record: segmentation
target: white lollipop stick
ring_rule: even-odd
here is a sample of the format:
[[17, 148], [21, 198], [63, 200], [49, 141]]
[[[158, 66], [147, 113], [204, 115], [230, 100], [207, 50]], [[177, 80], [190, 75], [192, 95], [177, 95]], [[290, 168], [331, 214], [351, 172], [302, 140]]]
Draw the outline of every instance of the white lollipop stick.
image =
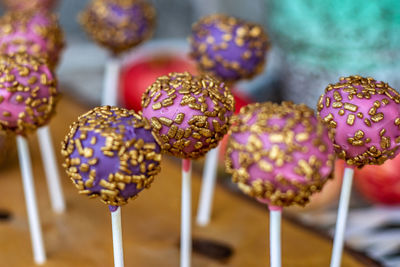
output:
[[60, 214], [65, 211], [65, 201], [63, 193], [61, 186], [59, 172], [57, 165], [56, 158], [54, 152], [53, 144], [51, 136], [49, 129], [49, 126], [43, 126], [37, 130], [39, 140], [42, 159], [46, 175], [47, 182], [52, 208], [54, 212]]
[[218, 158], [219, 153], [220, 149], [220, 146], [213, 149], [206, 154], [206, 159], [203, 172], [202, 184], [200, 196], [199, 203], [198, 211], [196, 220], [198, 225], [205, 226], [209, 224], [212, 205], [212, 203], [217, 174]]
[[18, 154], [22, 176], [23, 186], [24, 191], [29, 224], [30, 230], [31, 240], [34, 257], [34, 262], [39, 265], [45, 263], [46, 258], [40, 223], [40, 220], [38, 212], [35, 192], [31, 165], [31, 161], [29, 152], [29, 148], [27, 142], [25, 138], [21, 136], [17, 136], [16, 139], [17, 140]]
[[282, 214], [281, 208], [277, 207], [270, 207], [270, 215], [269, 213], [270, 219], [270, 266], [273, 267], [281, 267], [281, 212]]
[[101, 103], [103, 105], [117, 106], [118, 104], [119, 75], [120, 65], [120, 60], [116, 57], [110, 57], [107, 63], [106, 64], [105, 69], [103, 89]]
[[191, 252], [192, 248], [191, 231], [191, 174], [192, 168], [190, 159], [182, 159], [182, 183], [181, 208], [181, 225], [180, 258], [180, 267], [190, 267], [191, 263]]
[[111, 210], [112, 229], [113, 241], [114, 262], [114, 266], [117, 267], [123, 267], [124, 265], [123, 248], [122, 237], [121, 216], [121, 209], [122, 208], [118, 207], [113, 211]]
[[344, 237], [347, 217], [348, 213], [352, 184], [353, 179], [354, 169], [349, 167], [345, 167], [344, 174], [341, 192], [339, 204], [338, 213], [334, 238], [333, 249], [331, 258], [331, 262], [330, 267], [340, 267], [343, 248], [344, 242]]

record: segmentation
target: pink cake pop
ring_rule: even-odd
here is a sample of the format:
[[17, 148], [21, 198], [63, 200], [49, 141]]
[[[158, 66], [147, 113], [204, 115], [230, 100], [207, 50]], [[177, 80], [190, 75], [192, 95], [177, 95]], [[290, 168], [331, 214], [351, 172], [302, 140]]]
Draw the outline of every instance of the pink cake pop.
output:
[[49, 10], [53, 8], [56, 4], [59, 1], [55, 0], [2, 0], [3, 4], [9, 9], [15, 11], [21, 11], [36, 10], [34, 11], [41, 10]]
[[373, 78], [364, 78], [360, 76], [350, 76], [345, 78], [341, 78], [338, 83], [328, 85], [324, 94], [320, 98], [317, 106], [319, 115], [334, 134], [333, 142], [335, 150], [340, 159], [344, 159], [348, 165], [356, 166], [360, 168], [367, 164], [381, 164], [387, 160], [395, 157], [400, 151], [398, 150], [400, 143], [400, 95], [386, 83], [374, 80]]
[[304, 105], [297, 105], [290, 102], [284, 102], [280, 105], [268, 102], [251, 104], [242, 108], [239, 114], [233, 120], [233, 124], [230, 130], [229, 144], [227, 149], [226, 166], [227, 172], [233, 173], [233, 181], [239, 184], [239, 188], [245, 193], [273, 206], [283, 207], [295, 204], [304, 206], [308, 202], [310, 195], [320, 190], [331, 174], [334, 160], [334, 153], [332, 144], [328, 136], [328, 131], [317, 119], [312, 109]]
[[25, 53], [18, 53], [12, 56], [6, 55], [0, 55], [0, 129], [7, 130], [23, 135], [47, 123], [54, 111], [58, 93], [56, 87], [56, 81], [52, 72], [43, 60], [36, 58]]
[[229, 119], [233, 113], [234, 109], [234, 99], [232, 94], [228, 88], [222, 83], [209, 76], [199, 76], [195, 77], [186, 72], [184, 73], [171, 73], [167, 76], [160, 77], [147, 89], [142, 98], [143, 115], [150, 120], [153, 126], [155, 134], [164, 151], [177, 157], [189, 159], [193, 159], [198, 158], [206, 154], [210, 149], [214, 148], [227, 132], [229, 125]]
[[26, 12], [9, 12], [0, 18], [0, 53], [5, 54], [19, 52], [26, 52], [35, 56], [47, 59], [51, 67], [55, 67], [58, 63], [60, 54], [64, 46], [64, 37], [56, 16], [50, 13], [43, 11], [39, 12], [35, 11], [30, 11]]

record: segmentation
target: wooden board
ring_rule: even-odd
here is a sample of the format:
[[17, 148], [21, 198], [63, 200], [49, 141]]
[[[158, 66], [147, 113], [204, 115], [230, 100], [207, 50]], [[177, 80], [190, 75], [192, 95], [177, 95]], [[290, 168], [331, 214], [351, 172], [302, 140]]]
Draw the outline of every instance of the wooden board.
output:
[[[111, 220], [107, 207], [98, 200], [78, 195], [77, 191], [62, 170], [62, 180], [68, 207], [67, 213], [63, 215], [54, 215], [51, 210], [36, 135], [29, 138], [41, 218], [48, 258], [48, 262], [44, 265], [49, 267], [74, 266], [113, 266], [111, 227]], [[180, 190], [180, 166], [172, 158], [164, 157], [161, 174], [157, 177], [151, 188], [142, 192], [140, 197], [122, 208], [122, 217], [126, 266], [179, 266]], [[193, 266], [202, 266], [217, 267], [222, 266], [253, 267], [269, 265], [268, 246], [268, 215], [267, 210], [251, 203], [219, 186], [215, 192], [213, 219], [208, 227], [201, 228], [193, 225], [193, 237], [219, 242], [232, 250], [232, 254], [227, 260], [217, 260], [198, 253], [193, 254]], [[10, 212], [11, 218], [0, 220], [0, 266], [33, 266], [30, 240], [20, 174], [17, 159], [14, 154], [12, 163], [0, 170], [0, 209]], [[284, 220], [282, 228], [283, 248], [283, 266], [328, 266], [332, 242], [310, 231]], [[67, 131], [69, 125], [80, 114], [88, 110], [65, 97], [58, 107], [58, 114], [50, 124], [57, 153], [60, 161], [60, 143]], [[193, 177], [193, 214], [195, 214], [200, 185], [199, 175], [195, 173]], [[346, 252], [343, 257], [343, 266], [355, 267], [364, 265]]]

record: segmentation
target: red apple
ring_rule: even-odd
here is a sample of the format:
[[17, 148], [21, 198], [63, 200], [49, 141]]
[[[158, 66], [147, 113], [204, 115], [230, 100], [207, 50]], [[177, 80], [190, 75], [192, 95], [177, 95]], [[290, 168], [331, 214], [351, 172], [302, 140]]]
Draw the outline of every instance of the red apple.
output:
[[357, 188], [366, 199], [373, 203], [388, 205], [396, 205], [400, 204], [400, 156], [398, 156], [392, 160], [388, 160], [382, 165], [374, 166], [376, 165], [369, 165], [355, 171], [355, 184]]

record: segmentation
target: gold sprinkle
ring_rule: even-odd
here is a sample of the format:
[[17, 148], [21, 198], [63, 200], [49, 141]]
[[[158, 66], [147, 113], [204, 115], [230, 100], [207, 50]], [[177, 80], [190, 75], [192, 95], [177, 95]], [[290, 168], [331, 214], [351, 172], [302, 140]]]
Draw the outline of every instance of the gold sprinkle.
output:
[[353, 114], [349, 114], [347, 118], [347, 121], [346, 121], [348, 125], [353, 125], [355, 120], [355, 115]]
[[157, 110], [162, 108], [162, 104], [159, 102], [154, 104], [153, 103], [152, 108], [153, 110]]
[[166, 126], [170, 127], [172, 125], [173, 121], [171, 119], [164, 117], [160, 117], [159, 119], [160, 123]]
[[174, 120], [175, 123], [180, 124], [181, 124], [184, 119], [185, 115], [184, 113], [178, 113]]
[[379, 113], [375, 114], [375, 115], [371, 117], [371, 120], [376, 123], [382, 120], [383, 118], [384, 120], [384, 116], [383, 113]]
[[350, 103], [344, 103], [344, 109], [354, 112], [356, 112], [358, 108], [359, 107], [355, 105]]

